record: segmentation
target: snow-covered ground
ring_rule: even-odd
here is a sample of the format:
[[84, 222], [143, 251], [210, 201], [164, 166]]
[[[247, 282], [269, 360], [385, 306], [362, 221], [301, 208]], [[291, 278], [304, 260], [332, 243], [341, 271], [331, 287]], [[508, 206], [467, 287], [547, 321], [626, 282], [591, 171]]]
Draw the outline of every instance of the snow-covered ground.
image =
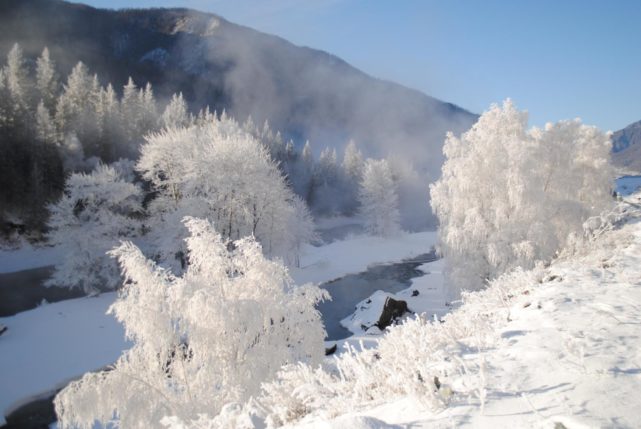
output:
[[0, 324], [7, 326], [7, 331], [0, 336], [0, 425], [3, 421], [2, 417], [20, 405], [52, 392], [83, 373], [103, 367], [114, 362], [127, 346], [122, 327], [112, 316], [104, 314], [115, 298], [115, 293], [107, 293], [97, 297], [75, 299], [41, 306], [36, 309], [5, 318], [0, 318]]
[[54, 247], [49, 246], [35, 247], [29, 244], [26, 244], [18, 249], [12, 250], [0, 249], [0, 273], [6, 273], [20, 271], [45, 266], [54, 265], [62, 259], [63, 255], [60, 254], [59, 250]]
[[[425, 409], [416, 398], [405, 396], [362, 407], [332, 418], [314, 417], [305, 419], [294, 426], [308, 428], [381, 428], [404, 427], [420, 428], [461, 427], [488, 428], [518, 428], [533, 427], [566, 429], [596, 427], [636, 428], [641, 421], [641, 259], [641, 214], [637, 212], [634, 219], [620, 229], [606, 233], [580, 253], [555, 261], [551, 266], [504, 279], [483, 292], [472, 294], [465, 304], [445, 317], [445, 329], [457, 329], [447, 323], [465, 321], [457, 314], [478, 315], [488, 329], [483, 332], [485, 346], [467, 348], [465, 362], [482, 362], [482, 371], [451, 375], [453, 386], [465, 379], [481, 380], [483, 387], [484, 407], [478, 397], [457, 398], [456, 389], [448, 407], [438, 410]], [[468, 321], [470, 332], [474, 331], [473, 321]], [[465, 338], [455, 340], [464, 344], [469, 341]]]
[[628, 196], [632, 194], [641, 188], [641, 176], [623, 176], [618, 178], [616, 182], [616, 187], [617, 193], [623, 196]]
[[444, 286], [442, 270], [444, 261], [443, 259], [423, 264], [417, 268], [426, 274], [413, 279], [410, 287], [396, 294], [383, 291], [378, 291], [368, 298], [356, 304], [356, 310], [353, 314], [342, 320], [341, 324], [355, 335], [350, 341], [360, 340], [363, 335], [380, 335], [381, 331], [377, 327], [373, 326], [378, 320], [388, 297], [407, 302], [409, 312], [419, 314], [425, 314], [431, 318], [435, 317], [439, 319], [449, 311], [446, 293]]
[[[82, 298], [50, 304], [6, 318], [0, 318], [0, 325], [5, 325], [9, 328], [0, 338], [0, 419], [18, 406], [43, 395], [49, 394], [57, 388], [88, 371], [95, 370], [114, 362], [127, 346], [122, 328], [112, 317], [104, 314], [115, 299], [116, 293], [108, 293], [95, 298]], [[370, 264], [397, 261], [429, 252], [434, 243], [435, 232], [403, 234], [396, 238], [354, 237], [319, 247], [309, 246], [302, 260], [302, 268], [292, 270], [292, 275], [298, 284], [309, 282], [324, 282], [352, 273], [364, 272]], [[31, 268], [56, 262], [55, 247], [4, 252], [1, 260], [3, 271]]]
[[349, 274], [365, 271], [369, 265], [394, 261], [398, 261], [430, 252], [431, 248], [436, 242], [436, 232], [429, 231], [416, 233], [403, 233], [399, 237], [389, 238], [366, 236], [358, 236], [335, 242], [319, 247], [307, 246], [301, 260], [301, 269], [291, 269], [291, 274], [297, 284], [301, 284], [309, 282], [317, 283], [329, 281]]

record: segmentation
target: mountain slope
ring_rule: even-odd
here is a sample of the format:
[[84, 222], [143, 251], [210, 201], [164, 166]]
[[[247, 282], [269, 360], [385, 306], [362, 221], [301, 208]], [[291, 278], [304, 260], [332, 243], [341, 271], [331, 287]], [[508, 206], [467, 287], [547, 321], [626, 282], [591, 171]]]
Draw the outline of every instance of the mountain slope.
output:
[[612, 157], [614, 164], [629, 172], [641, 172], [641, 120], [629, 125], [623, 129], [616, 132], [612, 135], [613, 149], [613, 153]]
[[477, 117], [454, 105], [437, 100], [416, 91], [370, 77], [337, 58], [324, 52], [295, 46], [282, 39], [233, 24], [215, 15], [184, 9], [159, 9], [110, 11], [54, 0], [4, 0], [0, 5], [0, 54], [5, 54], [14, 42], [19, 42], [29, 56], [36, 56], [46, 44], [65, 75], [76, 61], [81, 60], [106, 80], [122, 85], [130, 74], [139, 85], [150, 80], [159, 96], [164, 97], [181, 90], [195, 109], [207, 104], [218, 110], [225, 108], [242, 121], [250, 114], [258, 124], [268, 118], [273, 129], [279, 129], [299, 142], [310, 139], [317, 150], [327, 144], [341, 149], [349, 137], [354, 138], [369, 156], [385, 156], [392, 152], [411, 161], [431, 179], [439, 175], [442, 159], [441, 146], [446, 131], [463, 132]]

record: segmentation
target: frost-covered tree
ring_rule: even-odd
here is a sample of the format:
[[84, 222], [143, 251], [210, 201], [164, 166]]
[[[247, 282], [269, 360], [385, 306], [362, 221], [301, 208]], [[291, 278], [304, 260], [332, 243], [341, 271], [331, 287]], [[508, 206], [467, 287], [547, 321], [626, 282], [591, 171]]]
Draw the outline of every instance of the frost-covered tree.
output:
[[363, 156], [353, 140], [350, 140], [345, 149], [342, 165], [342, 178], [344, 182], [342, 192], [344, 195], [344, 204], [343, 211], [348, 214], [354, 213], [357, 209], [357, 197], [360, 184], [362, 180], [364, 164]]
[[99, 155], [100, 151], [97, 140], [100, 128], [99, 119], [97, 112], [100, 99], [100, 87], [96, 76], [90, 76], [87, 67], [80, 61], [72, 70], [64, 87], [63, 92], [59, 97], [56, 104], [55, 121], [57, 127], [63, 137], [73, 132], [83, 145], [83, 150], [87, 156]]
[[370, 234], [387, 237], [400, 233], [399, 219], [398, 198], [396, 190], [396, 185], [393, 178], [391, 170], [386, 160], [378, 160], [368, 159], [365, 163], [363, 171], [363, 177], [359, 193], [360, 213], [364, 220], [366, 229]]
[[340, 170], [337, 161], [337, 157], [336, 150], [326, 147], [321, 152], [313, 171], [312, 188], [310, 199], [315, 212], [324, 215], [333, 215], [341, 212], [340, 208], [341, 199], [337, 188], [340, 184]]
[[188, 113], [187, 105], [183, 97], [182, 92], [178, 94], [174, 94], [170, 102], [166, 107], [161, 118], [162, 125], [166, 128], [171, 128], [186, 127], [192, 122]]
[[57, 132], [52, 118], [47, 108], [41, 99], [37, 107], [36, 114], [36, 137], [42, 142], [48, 144], [54, 144], [57, 140]]
[[129, 142], [133, 142], [137, 135], [139, 136], [138, 124], [141, 112], [140, 99], [138, 95], [139, 90], [131, 77], [129, 77], [127, 83], [123, 88], [123, 95], [120, 104], [121, 122], [125, 135], [126, 140]]
[[477, 289], [482, 287], [487, 281], [516, 266], [531, 268], [536, 261], [548, 260], [564, 247], [570, 234], [581, 233], [583, 223], [587, 218], [597, 214], [610, 204], [611, 186], [613, 175], [609, 162], [610, 138], [594, 127], [583, 125], [577, 120], [545, 125], [544, 129], [527, 129], [527, 113], [518, 111], [508, 99], [501, 107], [495, 105], [482, 115], [474, 126], [459, 138], [449, 133], [443, 149], [446, 157], [441, 179], [430, 187], [432, 207], [440, 222], [439, 233], [442, 251], [448, 263], [447, 276], [454, 295], [463, 289]]
[[140, 111], [139, 123], [140, 137], [157, 128], [158, 116], [157, 108], [152, 87], [150, 83], [147, 83], [144, 89], [140, 90], [138, 95], [139, 99]]
[[271, 380], [283, 365], [303, 362], [316, 366], [323, 357], [325, 331], [315, 304], [328, 296], [326, 292], [313, 285], [295, 287], [284, 266], [263, 257], [259, 244], [249, 237], [228, 245], [208, 221], [188, 217], [185, 224], [190, 233], [187, 243], [189, 266], [181, 278], [158, 267], [135, 246], [127, 241], [111, 253], [119, 259], [126, 281], [119, 298], [109, 311], [125, 326], [126, 336], [135, 344], [121, 356], [110, 371], [87, 374], [64, 389], [54, 400], [60, 428], [93, 428], [96, 421], [125, 428], [158, 427], [162, 417], [171, 416], [186, 421], [196, 420], [200, 414], [217, 415], [227, 403], [242, 403], [259, 393], [261, 384]]
[[292, 200], [293, 212], [293, 217], [288, 227], [288, 232], [291, 237], [290, 242], [291, 249], [289, 254], [293, 260], [293, 265], [298, 268], [300, 265], [300, 258], [303, 252], [303, 245], [317, 241], [319, 237], [314, 228], [314, 221], [307, 205], [303, 199], [296, 195]]
[[162, 222], [177, 211], [185, 215], [196, 215], [214, 220], [220, 233], [227, 239], [237, 239], [250, 235], [256, 237], [268, 255], [286, 257], [292, 246], [288, 227], [295, 218], [292, 193], [274, 162], [270, 158], [266, 148], [250, 135], [241, 129], [235, 121], [221, 117], [203, 125], [194, 125], [187, 128], [170, 128], [149, 136], [141, 149], [141, 156], [137, 169], [159, 194], [150, 209], [154, 220]]
[[21, 47], [16, 42], [7, 56], [7, 64], [5, 68], [5, 76], [6, 86], [11, 104], [11, 108], [12, 122], [24, 120], [28, 106], [29, 98], [28, 73], [24, 56]]
[[121, 282], [118, 266], [106, 253], [121, 240], [130, 239], [138, 233], [139, 225], [135, 215], [142, 212], [142, 193], [138, 187], [125, 181], [115, 169], [109, 166], [99, 165], [91, 174], [77, 173], [71, 175], [66, 182], [64, 194], [58, 202], [49, 207], [51, 215], [48, 223], [51, 243], [58, 245], [65, 256], [64, 260], [57, 265], [51, 278], [47, 281], [47, 285], [73, 288], [77, 287], [89, 294], [116, 288]]
[[36, 85], [37, 95], [44, 104], [44, 105], [51, 113], [55, 108], [55, 102], [58, 91], [58, 86], [57, 75], [55, 69], [55, 65], [53, 61], [50, 57], [48, 48], [46, 46], [36, 61]]

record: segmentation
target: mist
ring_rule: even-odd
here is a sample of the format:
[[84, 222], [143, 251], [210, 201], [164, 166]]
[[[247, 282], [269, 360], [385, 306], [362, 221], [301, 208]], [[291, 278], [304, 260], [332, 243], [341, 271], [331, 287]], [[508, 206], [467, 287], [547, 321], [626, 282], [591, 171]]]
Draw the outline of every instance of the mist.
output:
[[390, 159], [397, 168], [403, 227], [410, 230], [434, 227], [428, 200], [428, 185], [439, 177], [443, 160], [442, 147], [446, 132], [460, 133], [470, 127], [477, 117], [458, 107], [396, 84], [371, 77], [328, 53], [294, 45], [282, 39], [231, 23], [218, 16], [184, 9], [164, 9], [110, 11], [56, 1], [32, 0], [22, 1], [8, 0], [0, 8], [4, 19], [0, 19], [0, 54], [4, 55], [16, 41], [21, 44], [27, 57], [35, 57], [44, 46], [48, 46], [61, 74], [65, 76], [77, 61], [82, 61], [99, 74], [101, 82], [112, 82], [118, 92], [130, 75], [140, 87], [150, 81], [160, 105], [165, 104], [173, 93], [182, 92], [194, 113], [205, 106], [218, 111], [225, 110], [241, 123], [250, 116], [257, 125], [268, 121], [272, 130], [281, 132], [285, 140], [291, 139], [299, 150], [308, 139], [316, 157], [326, 147], [335, 148], [340, 158], [347, 142], [353, 138], [365, 157]]

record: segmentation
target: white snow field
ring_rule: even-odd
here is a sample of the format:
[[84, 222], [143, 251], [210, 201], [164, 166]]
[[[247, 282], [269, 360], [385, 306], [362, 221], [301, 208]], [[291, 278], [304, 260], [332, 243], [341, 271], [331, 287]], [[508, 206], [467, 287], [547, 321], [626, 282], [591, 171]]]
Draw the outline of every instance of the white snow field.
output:
[[397, 237], [387, 238], [368, 236], [357, 236], [318, 247], [306, 246], [305, 251], [301, 258], [301, 269], [291, 269], [291, 275], [297, 284], [325, 282], [339, 278], [348, 274], [358, 273], [366, 270], [368, 266], [374, 264], [398, 261], [430, 252], [437, 240], [436, 231], [413, 233], [403, 233]]
[[[105, 293], [96, 298], [82, 298], [49, 304], [10, 317], [0, 318], [0, 325], [5, 325], [9, 328], [0, 338], [0, 425], [4, 422], [3, 417], [20, 405], [49, 394], [69, 381], [89, 371], [96, 370], [114, 362], [128, 345], [125, 341], [122, 326], [111, 316], [104, 314], [116, 298], [116, 293]], [[356, 237], [319, 247], [308, 246], [301, 260], [302, 268], [292, 270], [292, 275], [297, 284], [308, 282], [324, 282], [349, 274], [364, 271], [370, 264], [397, 261], [429, 252], [435, 241], [435, 232], [402, 234], [396, 238]], [[19, 250], [14, 257], [9, 251], [2, 255], [2, 267], [16, 267], [20, 269], [37, 267], [37, 251], [24, 252]], [[56, 254], [46, 248], [47, 256], [40, 259], [47, 266]], [[35, 256], [20, 264], [21, 255]]]
[[11, 317], [0, 318], [0, 324], [6, 325], [8, 329], [0, 338], [0, 424], [4, 423], [4, 417], [20, 405], [50, 394], [84, 373], [101, 368], [114, 362], [128, 345], [125, 341], [123, 328], [112, 316], [104, 314], [115, 299], [116, 293], [106, 293], [97, 297], [81, 298], [43, 305], [33, 310], [23, 312]]
[[[486, 428], [547, 428], [566, 429], [600, 427], [635, 428], [641, 424], [641, 211], [628, 207], [628, 222], [619, 229], [606, 231], [595, 240], [572, 256], [559, 258], [548, 267], [510, 275], [496, 281], [486, 290], [468, 295], [463, 305], [444, 317], [444, 327], [452, 332], [471, 332], [469, 338], [461, 336], [455, 339], [467, 351], [461, 357], [469, 365], [470, 373], [451, 374], [452, 393], [449, 405], [441, 409], [425, 409], [417, 398], [409, 396], [392, 396], [383, 402], [366, 404], [328, 419], [333, 410], [316, 410], [292, 427], [307, 428], [428, 428], [463, 427]], [[456, 385], [482, 385], [476, 396], [461, 397], [457, 395]], [[628, 199], [635, 203], [641, 201], [638, 195]], [[447, 327], [455, 320], [461, 325]]]
[[57, 248], [49, 246], [35, 247], [27, 243], [18, 249], [12, 250], [0, 249], [0, 273], [8, 273], [46, 266], [55, 264], [61, 261], [62, 256]]

